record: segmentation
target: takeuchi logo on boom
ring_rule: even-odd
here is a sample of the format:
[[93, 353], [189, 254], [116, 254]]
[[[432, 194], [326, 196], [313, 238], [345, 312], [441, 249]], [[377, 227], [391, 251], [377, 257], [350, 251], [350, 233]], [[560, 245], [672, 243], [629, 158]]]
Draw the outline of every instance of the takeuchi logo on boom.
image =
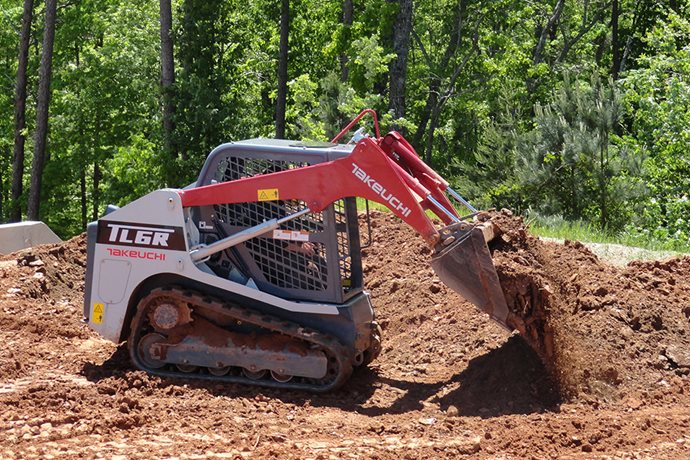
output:
[[353, 169], [353, 174], [363, 182], [386, 202], [390, 204], [391, 208], [402, 213], [403, 216], [408, 217], [411, 211], [408, 207], [404, 205], [400, 199], [396, 197], [377, 181], [369, 175], [354, 162], [352, 163]]

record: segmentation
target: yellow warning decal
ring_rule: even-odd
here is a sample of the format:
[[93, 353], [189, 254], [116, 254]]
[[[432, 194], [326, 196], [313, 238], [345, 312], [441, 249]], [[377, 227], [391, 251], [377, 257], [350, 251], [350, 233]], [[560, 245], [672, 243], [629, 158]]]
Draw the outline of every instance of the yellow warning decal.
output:
[[91, 319], [94, 324], [102, 324], [103, 322], [104, 310], [104, 304], [100, 303], [96, 303], [93, 307], [93, 312], [91, 318]]
[[262, 201], [279, 200], [279, 189], [274, 188], [272, 189], [258, 189], [257, 191], [258, 197], [258, 201]]

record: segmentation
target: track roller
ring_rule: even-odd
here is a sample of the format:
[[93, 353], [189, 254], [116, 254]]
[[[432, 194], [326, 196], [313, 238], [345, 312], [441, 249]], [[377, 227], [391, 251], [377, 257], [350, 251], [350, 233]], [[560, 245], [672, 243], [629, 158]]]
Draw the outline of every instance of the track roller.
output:
[[276, 381], [282, 383], [286, 383], [290, 381], [293, 377], [292, 375], [288, 375], [275, 372], [275, 371], [271, 370], [270, 373], [272, 378]]
[[211, 367], [207, 368], [208, 372], [212, 375], [217, 376], [222, 376], [227, 375], [231, 368], [230, 366], [225, 366], [223, 367]]
[[247, 369], [243, 369], [242, 372], [244, 376], [251, 380], [259, 380], [265, 377], [265, 376], [267, 372], [264, 368], [264, 370], [252, 371]]
[[161, 369], [166, 363], [157, 357], [152, 355], [152, 349], [154, 344], [165, 342], [166, 338], [162, 335], [157, 333], [150, 333], [142, 337], [137, 346], [137, 352], [143, 364], [152, 369]]
[[191, 373], [195, 372], [198, 368], [197, 366], [188, 364], [177, 364], [176, 366], [179, 371], [186, 373]]

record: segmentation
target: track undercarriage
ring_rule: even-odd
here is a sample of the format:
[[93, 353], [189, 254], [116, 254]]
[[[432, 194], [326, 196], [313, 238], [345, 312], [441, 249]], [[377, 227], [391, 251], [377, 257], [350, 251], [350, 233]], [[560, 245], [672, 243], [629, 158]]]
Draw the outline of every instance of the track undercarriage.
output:
[[257, 312], [196, 292], [176, 287], [157, 288], [140, 301], [132, 325], [128, 344], [131, 359], [141, 369], [159, 376], [193, 378], [280, 388], [325, 392], [337, 387], [349, 378], [353, 368], [371, 362], [380, 351], [380, 328], [374, 323], [371, 346], [363, 353], [354, 355], [334, 337], [273, 316]]

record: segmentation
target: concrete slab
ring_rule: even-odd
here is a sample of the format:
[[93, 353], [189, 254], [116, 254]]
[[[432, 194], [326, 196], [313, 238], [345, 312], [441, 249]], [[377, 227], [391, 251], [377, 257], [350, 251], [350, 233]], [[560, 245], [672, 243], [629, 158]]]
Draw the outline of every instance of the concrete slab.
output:
[[26, 222], [13, 223], [0, 225], [0, 254], [7, 254], [22, 249], [41, 244], [54, 243], [58, 243], [63, 241], [44, 223], [39, 221], [24, 221]]

